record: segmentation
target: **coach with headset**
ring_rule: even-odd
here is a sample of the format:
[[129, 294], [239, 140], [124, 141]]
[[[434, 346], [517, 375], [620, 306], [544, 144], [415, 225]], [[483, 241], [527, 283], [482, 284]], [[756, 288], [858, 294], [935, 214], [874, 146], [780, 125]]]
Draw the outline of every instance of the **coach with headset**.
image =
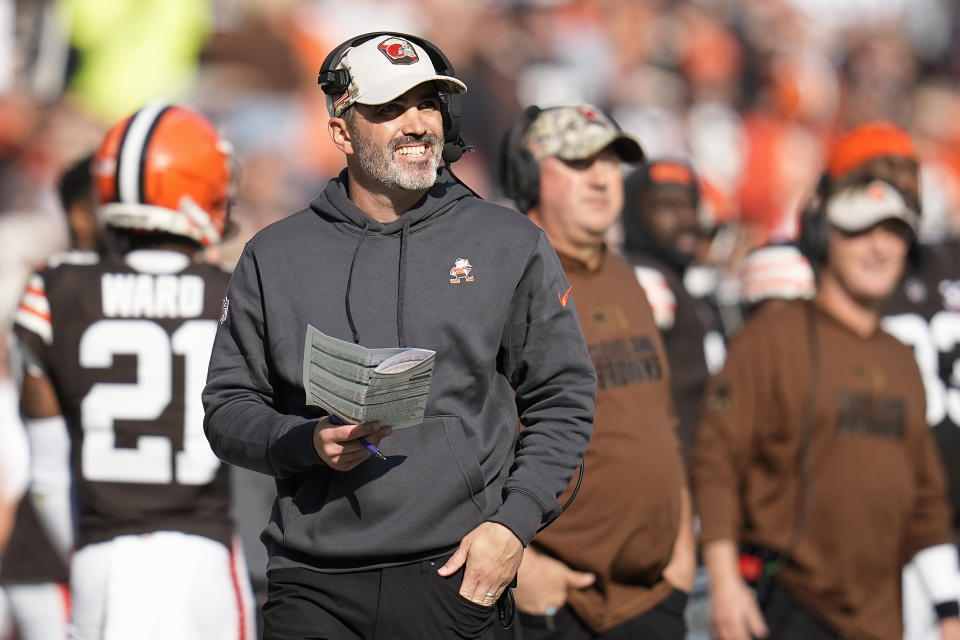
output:
[[649, 304], [631, 266], [605, 246], [604, 237], [621, 214], [624, 190], [622, 164], [643, 162], [641, 146], [601, 110], [588, 104], [545, 108], [529, 107], [506, 135], [501, 148], [501, 177], [505, 192], [545, 232], [559, 256], [578, 302], [578, 314], [599, 381], [593, 438], [585, 456], [583, 481], [577, 499], [555, 525], [538, 535], [523, 557], [515, 593], [522, 640], [609, 640], [633, 638], [682, 640], [685, 634], [684, 611], [696, 564], [689, 505], [666, 352]]
[[[545, 234], [518, 212], [483, 201], [452, 174], [449, 167], [465, 149], [459, 134], [459, 95], [467, 90], [437, 47], [416, 36], [381, 32], [359, 36], [340, 45], [325, 60], [318, 80], [327, 97], [330, 139], [345, 155], [347, 166], [307, 208], [261, 231], [246, 245], [225, 298], [204, 395], [206, 432], [214, 449], [225, 461], [275, 476], [278, 497], [262, 537], [268, 551], [268, 599], [263, 610], [266, 638], [490, 638], [495, 621], [510, 623], [511, 585], [524, 549], [540, 526], [560, 514], [558, 499], [580, 463], [591, 434], [596, 380], [583, 340], [568, 283]], [[308, 324], [331, 336], [368, 347], [420, 347], [437, 352], [424, 423], [396, 431], [384, 423], [346, 424], [306, 403], [303, 380], [304, 341]], [[377, 447], [386, 459], [374, 458], [365, 444]]]
[[709, 384], [691, 469], [694, 503], [701, 522], [700, 543], [710, 578], [714, 629], [717, 640], [768, 638], [807, 640], [850, 638], [901, 640], [900, 570], [913, 556], [936, 606], [942, 638], [958, 638], [957, 561], [941, 463], [926, 423], [923, 384], [911, 351], [880, 328], [881, 308], [902, 275], [919, 216], [893, 184], [876, 180], [845, 184], [802, 215], [799, 246], [817, 270], [818, 290], [812, 301], [791, 301], [776, 307], [760, 308], [731, 343], [725, 368]]

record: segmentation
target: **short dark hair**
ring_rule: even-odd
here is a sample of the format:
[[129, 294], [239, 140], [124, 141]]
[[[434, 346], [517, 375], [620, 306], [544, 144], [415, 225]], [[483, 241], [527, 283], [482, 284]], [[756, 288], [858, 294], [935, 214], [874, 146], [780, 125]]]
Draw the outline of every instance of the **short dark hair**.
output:
[[72, 164], [61, 174], [58, 185], [58, 194], [62, 206], [65, 212], [77, 202], [86, 200], [90, 205], [94, 205], [92, 166], [94, 154], [92, 153], [77, 160]]

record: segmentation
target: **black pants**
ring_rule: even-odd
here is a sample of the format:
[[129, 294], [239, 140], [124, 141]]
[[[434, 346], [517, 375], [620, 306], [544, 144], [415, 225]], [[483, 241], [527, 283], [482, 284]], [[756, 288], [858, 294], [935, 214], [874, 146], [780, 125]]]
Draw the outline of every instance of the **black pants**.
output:
[[828, 628], [810, 614], [781, 588], [775, 584], [772, 588], [769, 596], [763, 607], [763, 614], [770, 633], [767, 640], [842, 640], [841, 636]]
[[268, 572], [268, 599], [263, 608], [264, 640], [384, 640], [475, 639], [492, 640], [497, 617], [496, 608], [475, 604], [461, 597], [458, 592], [463, 576], [463, 569], [445, 579], [435, 572], [445, 563], [443, 558], [384, 569], [350, 573], [321, 573], [305, 569], [282, 569]]
[[687, 594], [675, 589], [665, 600], [652, 609], [604, 633], [595, 634], [579, 619], [570, 607], [564, 606], [557, 612], [550, 625], [544, 616], [535, 616], [524, 613], [518, 613], [515, 628], [504, 632], [498, 631], [497, 640], [682, 640], [685, 635], [684, 612], [687, 600]]

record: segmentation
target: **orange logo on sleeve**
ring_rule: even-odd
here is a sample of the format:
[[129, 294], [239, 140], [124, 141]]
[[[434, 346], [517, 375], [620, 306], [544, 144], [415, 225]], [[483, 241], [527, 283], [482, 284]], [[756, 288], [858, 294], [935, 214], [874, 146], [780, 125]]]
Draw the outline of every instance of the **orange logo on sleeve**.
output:
[[558, 298], [562, 306], [567, 307], [568, 297], [572, 289], [572, 285], [562, 296], [558, 291]]

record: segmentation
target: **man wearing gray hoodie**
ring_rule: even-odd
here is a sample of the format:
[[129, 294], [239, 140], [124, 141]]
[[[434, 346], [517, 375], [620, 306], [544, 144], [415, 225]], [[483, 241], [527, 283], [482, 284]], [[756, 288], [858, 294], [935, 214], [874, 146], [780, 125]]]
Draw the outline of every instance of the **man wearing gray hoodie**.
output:
[[[505, 604], [524, 549], [541, 525], [560, 514], [558, 499], [581, 461], [591, 433], [596, 382], [563, 270], [545, 235], [521, 214], [483, 201], [453, 176], [448, 167], [460, 154], [457, 95], [466, 91], [440, 50], [425, 40], [404, 34], [378, 33], [355, 37], [330, 53], [321, 70], [320, 84], [328, 95], [329, 136], [346, 157], [347, 168], [305, 209], [259, 232], [244, 249], [225, 298], [204, 395], [205, 429], [214, 450], [224, 461], [274, 476], [278, 495], [262, 538], [268, 550], [268, 600], [264, 608], [265, 638], [488, 638], [497, 615], [508, 622]], [[377, 423], [339, 425], [318, 408], [307, 405], [302, 381], [303, 347], [308, 323], [329, 335], [368, 347], [411, 346], [437, 351], [433, 380], [423, 424], [398, 431]], [[381, 449], [387, 460], [372, 458], [360, 438]]]

